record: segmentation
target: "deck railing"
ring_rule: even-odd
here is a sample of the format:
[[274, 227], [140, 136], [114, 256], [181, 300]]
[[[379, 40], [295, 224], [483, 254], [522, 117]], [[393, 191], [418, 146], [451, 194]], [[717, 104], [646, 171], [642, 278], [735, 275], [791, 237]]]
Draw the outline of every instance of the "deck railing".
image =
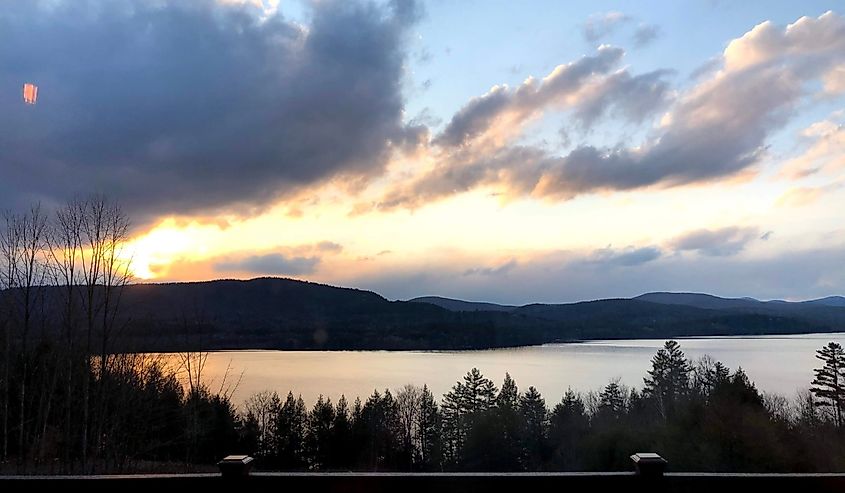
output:
[[533, 473], [377, 473], [347, 472], [307, 473], [287, 472], [250, 472], [251, 459], [244, 456], [231, 456], [220, 462], [221, 474], [125, 475], [78, 476], [0, 476], [0, 492], [30, 491], [71, 492], [79, 490], [85, 493], [143, 491], [150, 493], [202, 491], [256, 492], [260, 491], [316, 493], [323, 492], [411, 493], [422, 492], [506, 492], [510, 493], [573, 492], [599, 493], [610, 492], [704, 492], [710, 493], [791, 491], [796, 493], [813, 492], [845, 492], [845, 473], [817, 474], [756, 474], [663, 472], [665, 461], [655, 454], [636, 454], [631, 457], [635, 466], [633, 472]]

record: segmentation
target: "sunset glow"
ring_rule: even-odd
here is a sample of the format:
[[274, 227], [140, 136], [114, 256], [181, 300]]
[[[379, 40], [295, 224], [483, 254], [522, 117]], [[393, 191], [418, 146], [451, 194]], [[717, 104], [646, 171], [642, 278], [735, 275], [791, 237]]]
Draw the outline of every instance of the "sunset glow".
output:
[[[177, 16], [187, 8], [224, 50], [208, 51], [193, 42], [170, 47], [166, 23], [149, 27], [158, 33], [154, 47], [100, 47], [101, 67], [63, 59], [1, 74], [4, 85], [24, 76], [51, 86], [50, 100], [29, 113], [5, 90], [0, 99], [5, 112], [0, 147], [11, 166], [26, 166], [28, 175], [12, 173], [0, 189], [14, 203], [36, 198], [49, 206], [86, 189], [57, 190], [46, 185], [90, 169], [96, 189], [114, 195], [129, 211], [134, 225], [126, 252], [138, 281], [162, 281], [285, 276], [376, 290], [392, 299], [432, 293], [501, 302], [556, 301], [635, 295], [648, 290], [681, 289], [766, 298], [804, 299], [845, 289], [842, 279], [845, 231], [839, 211], [845, 210], [844, 18], [823, 1], [765, 8], [734, 4], [730, 17], [703, 1], [681, 11], [671, 2], [623, 13], [589, 4], [568, 5], [565, 17], [513, 5], [472, 14], [470, 5], [429, 4], [416, 10], [391, 4], [331, 6], [326, 3], [227, 0], [186, 6], [168, 2], [137, 3], [136, 9], [101, 11], [89, 31], [117, 25], [130, 30], [143, 12]], [[28, 50], [42, 59], [79, 33], [45, 31], [75, 9], [71, 5], [34, 2], [17, 16], [43, 19]], [[86, 74], [103, 73], [101, 104], [90, 104]], [[327, 42], [350, 46], [364, 61], [332, 58]], [[373, 38], [357, 38], [344, 30], [350, 19]], [[526, 38], [517, 26], [531, 24], [538, 36]], [[125, 66], [111, 54], [132, 49]], [[220, 20], [237, 11], [243, 24]], [[459, 33], [454, 19], [470, 19]], [[677, 42], [694, 28], [700, 36]], [[499, 23], [494, 37], [485, 25]], [[194, 71], [186, 61], [202, 59]]]

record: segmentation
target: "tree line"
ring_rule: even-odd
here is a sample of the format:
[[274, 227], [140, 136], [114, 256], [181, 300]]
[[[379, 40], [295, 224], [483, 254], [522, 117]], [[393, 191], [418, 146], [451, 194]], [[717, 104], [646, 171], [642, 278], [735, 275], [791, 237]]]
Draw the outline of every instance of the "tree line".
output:
[[[676, 341], [668, 341], [655, 355], [641, 388], [629, 388], [614, 380], [599, 391], [580, 393], [570, 389], [551, 407], [533, 386], [521, 391], [507, 373], [499, 386], [473, 368], [439, 400], [427, 386], [378, 391], [362, 400], [320, 398], [311, 407], [292, 393], [263, 392], [250, 397], [239, 410], [231, 401], [231, 387], [209, 388], [203, 377], [206, 352], [184, 352], [169, 360], [116, 351], [130, 321], [123, 315], [123, 290], [132, 279], [127, 242], [130, 223], [119, 205], [101, 196], [70, 201], [50, 214], [37, 205], [23, 213], [4, 213], [0, 231], [0, 472], [85, 472], [189, 470], [209, 465], [230, 452], [255, 455], [261, 468], [290, 470], [447, 471], [627, 470], [634, 451], [655, 451], [667, 457], [675, 470], [722, 471], [845, 471], [845, 352], [834, 342], [817, 351], [821, 363], [809, 390], [793, 401], [759, 392], [741, 368], [732, 371], [712, 358], [689, 361]], [[182, 322], [185, 333], [201, 325], [201, 316], [184, 316]]]
[[291, 470], [454, 471], [629, 470], [631, 452], [653, 450], [668, 458], [674, 470], [709, 471], [809, 472], [845, 470], [845, 443], [841, 417], [845, 396], [845, 356], [840, 345], [831, 343], [817, 353], [824, 364], [818, 371], [812, 389], [791, 402], [779, 396], [761, 393], [741, 368], [733, 371], [709, 357], [689, 362], [676, 341], [667, 341], [654, 357], [640, 391], [612, 381], [599, 391], [582, 394], [568, 388], [561, 400], [550, 408], [534, 386], [520, 393], [517, 384], [507, 373], [500, 387], [473, 368], [438, 403], [428, 387], [405, 386], [395, 392], [377, 390], [364, 401], [357, 399], [351, 404], [342, 396], [336, 404], [321, 396], [311, 409], [291, 393], [283, 398], [272, 392], [257, 393], [248, 399], [241, 414], [243, 451], [255, 455], [264, 468]]

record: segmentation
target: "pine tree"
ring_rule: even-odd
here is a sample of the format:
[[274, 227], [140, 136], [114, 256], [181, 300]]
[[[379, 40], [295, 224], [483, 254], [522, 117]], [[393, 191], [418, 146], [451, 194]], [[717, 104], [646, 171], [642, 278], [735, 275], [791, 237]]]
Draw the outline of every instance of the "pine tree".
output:
[[419, 435], [418, 439], [419, 447], [419, 464], [421, 469], [429, 471], [435, 471], [440, 470], [442, 466], [441, 435], [441, 415], [433, 395], [427, 385], [423, 385], [422, 394], [420, 401], [420, 409], [417, 428]]
[[602, 415], [609, 416], [615, 419], [619, 418], [625, 410], [625, 397], [626, 393], [617, 380], [613, 380], [599, 393], [599, 405], [598, 410]]
[[519, 409], [523, 424], [522, 431], [522, 459], [523, 467], [528, 470], [538, 470], [542, 463], [548, 430], [548, 411], [545, 401], [535, 387], [531, 386], [519, 399]]
[[443, 428], [445, 443], [444, 454], [446, 459], [453, 464], [457, 464], [461, 461], [461, 457], [466, 438], [475, 418], [495, 405], [497, 390], [493, 382], [483, 376], [477, 368], [473, 368], [463, 378], [463, 382], [458, 382], [453, 386], [451, 391], [444, 395], [442, 410], [443, 420]]
[[843, 423], [843, 405], [845, 405], [845, 352], [840, 344], [831, 341], [828, 345], [818, 350], [816, 356], [820, 360], [824, 362], [823, 366], [814, 370], [815, 374], [811, 390], [816, 399], [815, 405], [819, 407], [826, 407], [831, 409], [836, 426], [840, 427]]
[[304, 402], [301, 396], [294, 398], [293, 393], [289, 392], [286, 399], [279, 412], [276, 421], [276, 435], [277, 458], [281, 467], [285, 469], [304, 469], [307, 463], [304, 450], [306, 429], [308, 416]]
[[655, 400], [664, 420], [673, 412], [676, 401], [682, 396], [687, 395], [689, 388], [689, 374], [693, 370], [676, 340], [665, 341], [664, 347], [658, 351], [652, 359], [652, 369], [648, 370], [648, 377], [644, 378], [645, 386], [643, 390], [644, 395]]
[[308, 417], [308, 424], [306, 436], [306, 444], [309, 469], [314, 470], [319, 470], [325, 468], [328, 464], [330, 460], [332, 431], [332, 427], [335, 419], [335, 411], [330, 399], [324, 400], [322, 395], [320, 395]]
[[328, 466], [331, 469], [348, 468], [351, 464], [351, 457], [352, 451], [351, 446], [352, 426], [347, 399], [342, 394], [335, 408], [334, 420], [332, 424], [331, 443]]
[[494, 383], [490, 380], [484, 377], [477, 368], [474, 368], [464, 376], [464, 388], [465, 392], [464, 396], [466, 409], [471, 414], [488, 410], [495, 405], [497, 390]]
[[496, 398], [496, 406], [500, 407], [505, 407], [516, 408], [519, 403], [519, 393], [518, 388], [515, 382], [506, 371], [501, 390]]
[[589, 430], [589, 419], [586, 413], [584, 402], [570, 387], [565, 393], [560, 403], [556, 405], [550, 416], [549, 440], [553, 448], [553, 463], [557, 468], [565, 470], [577, 470], [582, 464], [580, 449], [582, 440]]

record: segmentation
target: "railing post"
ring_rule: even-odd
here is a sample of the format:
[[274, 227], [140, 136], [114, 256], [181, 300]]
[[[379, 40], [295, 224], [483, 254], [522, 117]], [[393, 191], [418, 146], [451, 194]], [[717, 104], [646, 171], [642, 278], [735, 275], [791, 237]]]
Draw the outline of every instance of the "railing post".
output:
[[217, 463], [217, 465], [223, 478], [230, 479], [244, 479], [248, 477], [252, 466], [253, 458], [247, 455], [231, 455], [227, 456]]
[[634, 463], [637, 474], [641, 477], [647, 479], [656, 479], [662, 477], [667, 463], [667, 461], [658, 454], [649, 452], [640, 452], [629, 456]]

